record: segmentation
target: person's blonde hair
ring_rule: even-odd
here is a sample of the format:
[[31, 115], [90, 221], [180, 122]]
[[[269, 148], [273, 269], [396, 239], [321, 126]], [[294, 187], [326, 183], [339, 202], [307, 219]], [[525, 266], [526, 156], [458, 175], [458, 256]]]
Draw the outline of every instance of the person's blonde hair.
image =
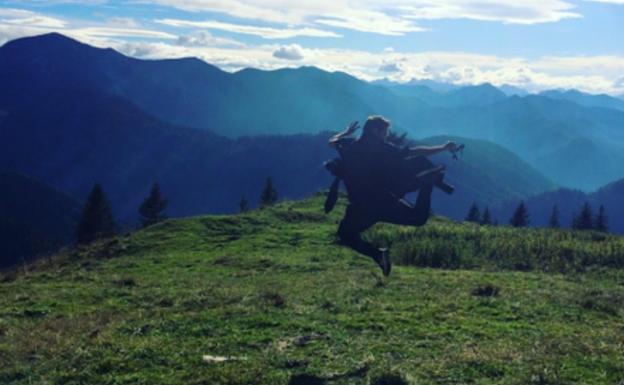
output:
[[363, 133], [366, 135], [372, 133], [372, 131], [380, 129], [386, 129], [390, 127], [391, 122], [387, 119], [380, 115], [372, 115], [374, 116], [369, 116], [365, 123], [363, 127]]

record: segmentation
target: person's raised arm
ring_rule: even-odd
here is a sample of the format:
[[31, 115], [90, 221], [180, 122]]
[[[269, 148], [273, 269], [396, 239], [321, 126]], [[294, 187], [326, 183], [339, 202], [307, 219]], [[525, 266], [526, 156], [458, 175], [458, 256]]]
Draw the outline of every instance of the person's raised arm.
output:
[[449, 141], [443, 145], [433, 146], [418, 146], [409, 148], [408, 156], [410, 157], [435, 155], [435, 154], [446, 151], [452, 152], [457, 150], [458, 146], [455, 142]]
[[354, 121], [343, 131], [339, 133], [332, 136], [329, 140], [329, 144], [331, 147], [335, 146], [338, 141], [343, 138], [351, 135], [359, 129], [358, 121]]

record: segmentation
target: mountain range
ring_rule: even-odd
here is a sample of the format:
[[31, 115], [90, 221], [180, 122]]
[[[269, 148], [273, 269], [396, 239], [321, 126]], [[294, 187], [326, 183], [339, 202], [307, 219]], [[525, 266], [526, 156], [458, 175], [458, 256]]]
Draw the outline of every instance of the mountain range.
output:
[[[52, 186], [66, 192], [79, 201], [83, 199], [95, 182], [100, 182], [107, 191], [116, 214], [123, 222], [132, 222], [137, 208], [153, 181], [159, 181], [165, 194], [170, 198], [169, 215], [182, 216], [208, 212], [219, 213], [235, 211], [242, 196], [254, 206], [266, 177], [272, 177], [282, 198], [299, 198], [330, 185], [330, 175], [322, 166], [322, 162], [337, 155], [326, 143], [330, 133], [245, 137], [234, 139], [218, 136], [209, 131], [175, 126], [152, 117], [122, 98], [89, 91], [67, 90], [40, 95], [41, 99], [34, 99], [14, 105], [5, 102], [2, 107], [7, 113], [0, 120], [0, 143], [4, 143], [0, 157], [0, 167], [15, 170], [44, 180]], [[509, 151], [490, 142], [453, 137], [472, 148], [461, 161], [450, 163], [450, 155], [439, 156], [437, 161], [449, 163], [449, 181], [458, 185], [458, 192], [451, 201], [436, 207], [438, 212], [457, 217], [472, 200], [500, 202], [508, 198], [522, 198], [554, 188], [556, 185]], [[451, 138], [424, 139], [429, 143], [445, 141]], [[487, 180], [487, 188], [479, 188]]]
[[401, 86], [388, 83], [369, 83], [340, 72], [329, 73], [313, 67], [267, 71], [247, 69], [230, 74], [197, 59], [140, 60], [127, 57], [111, 49], [94, 48], [57, 34], [50, 34], [7, 42], [0, 50], [0, 80], [7, 89], [18, 89], [35, 94], [44, 90], [76, 88], [88, 89], [127, 100], [143, 111], [166, 123], [207, 130], [226, 137], [312, 133], [336, 129], [355, 119], [362, 119], [371, 114], [381, 114], [390, 117], [396, 130], [404, 131], [417, 138], [439, 135], [450, 135], [488, 140], [508, 148], [560, 186], [592, 191], [623, 176], [621, 166], [624, 161], [624, 113], [621, 101], [608, 96], [556, 91], [524, 96], [508, 95], [490, 84], [452, 88], [442, 93], [417, 82]]
[[[379, 113], [392, 118], [394, 129], [427, 144], [453, 139], [466, 144], [465, 155], [455, 163], [447, 153], [434, 159], [448, 165], [448, 181], [458, 187], [452, 198], [436, 193], [433, 211], [456, 219], [463, 218], [470, 202], [502, 207], [507, 202], [527, 199], [563, 187], [593, 191], [624, 176], [624, 114], [618, 100], [609, 96], [557, 91], [525, 96], [518, 90], [489, 85], [442, 87], [429, 82], [416, 81], [402, 85], [386, 82], [369, 83], [340, 72], [326, 72], [313, 67], [267, 71], [248, 69], [229, 74], [198, 59], [138, 60], [109, 49], [95, 48], [56, 33], [9, 41], [0, 50], [0, 169], [28, 175], [82, 203], [93, 183], [100, 182], [111, 201], [116, 217], [128, 227], [136, 223], [136, 209], [154, 181], [158, 181], [170, 202], [169, 216], [235, 212], [242, 196], [254, 205], [266, 178], [272, 176], [281, 198], [299, 198], [326, 187], [331, 179], [321, 162], [336, 155], [327, 145], [328, 136], [352, 120]], [[621, 198], [621, 189], [611, 189], [607, 194], [613, 202]]]

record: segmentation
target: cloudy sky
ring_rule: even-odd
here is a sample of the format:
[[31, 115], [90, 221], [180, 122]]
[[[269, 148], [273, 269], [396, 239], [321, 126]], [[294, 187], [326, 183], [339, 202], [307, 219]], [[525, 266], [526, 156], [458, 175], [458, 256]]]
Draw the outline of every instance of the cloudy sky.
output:
[[429, 79], [460, 84], [477, 84], [485, 82], [514, 85], [533, 91], [555, 88], [575, 88], [594, 93], [624, 94], [624, 0], [302, 0], [292, 1], [280, 0], [0, 0], [0, 44], [15, 38], [56, 31], [93, 45], [114, 48], [128, 55], [141, 58], [161, 58], [195, 56], [229, 71], [250, 67], [266, 69], [312, 65], [331, 71], [344, 71], [366, 80], [389, 78], [393, 80]]

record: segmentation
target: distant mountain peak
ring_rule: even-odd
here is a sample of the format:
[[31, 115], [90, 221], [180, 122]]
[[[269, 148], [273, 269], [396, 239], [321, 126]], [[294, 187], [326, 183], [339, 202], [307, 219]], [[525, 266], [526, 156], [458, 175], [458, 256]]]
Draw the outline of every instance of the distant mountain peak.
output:
[[455, 91], [455, 92], [463, 90], [476, 90], [489, 92], [502, 93], [499, 89], [490, 83], [486, 82], [484, 83], [472, 85], [466, 85], [462, 87]]
[[479, 84], [472, 86], [476, 88], [493, 89], [497, 89], [495, 86], [488, 82], [484, 82], [484, 83]]
[[530, 93], [526, 90], [522, 88], [513, 85], [507, 84], [503, 84], [497, 87], [497, 88], [507, 95], [508, 96], [525, 96], [529, 94]]
[[11, 46], [31, 45], [35, 44], [36, 45], [45, 46], [49, 47], [50, 45], [57, 46], [67, 46], [71, 45], [80, 46], [89, 46], [72, 38], [57, 32], [51, 32], [49, 33], [19, 38], [8, 42], [5, 45], [6, 47]]
[[449, 92], [448, 95], [457, 100], [454, 102], [462, 104], [485, 105], [503, 100], [507, 97], [504, 92], [489, 83], [484, 83], [477, 85], [469, 85]]
[[603, 93], [601, 94], [592, 94], [574, 89], [553, 89], [551, 90], [546, 90], [539, 93], [538, 95], [554, 99], [566, 100], [587, 107], [596, 107], [616, 109], [624, 112], [624, 104], [623, 100]]
[[444, 93], [460, 88], [460, 86], [454, 84], [441, 81], [437, 81], [432, 79], [419, 79], [413, 78], [405, 84], [410, 85], [415, 85], [426, 86], [432, 90], [437, 92]]

